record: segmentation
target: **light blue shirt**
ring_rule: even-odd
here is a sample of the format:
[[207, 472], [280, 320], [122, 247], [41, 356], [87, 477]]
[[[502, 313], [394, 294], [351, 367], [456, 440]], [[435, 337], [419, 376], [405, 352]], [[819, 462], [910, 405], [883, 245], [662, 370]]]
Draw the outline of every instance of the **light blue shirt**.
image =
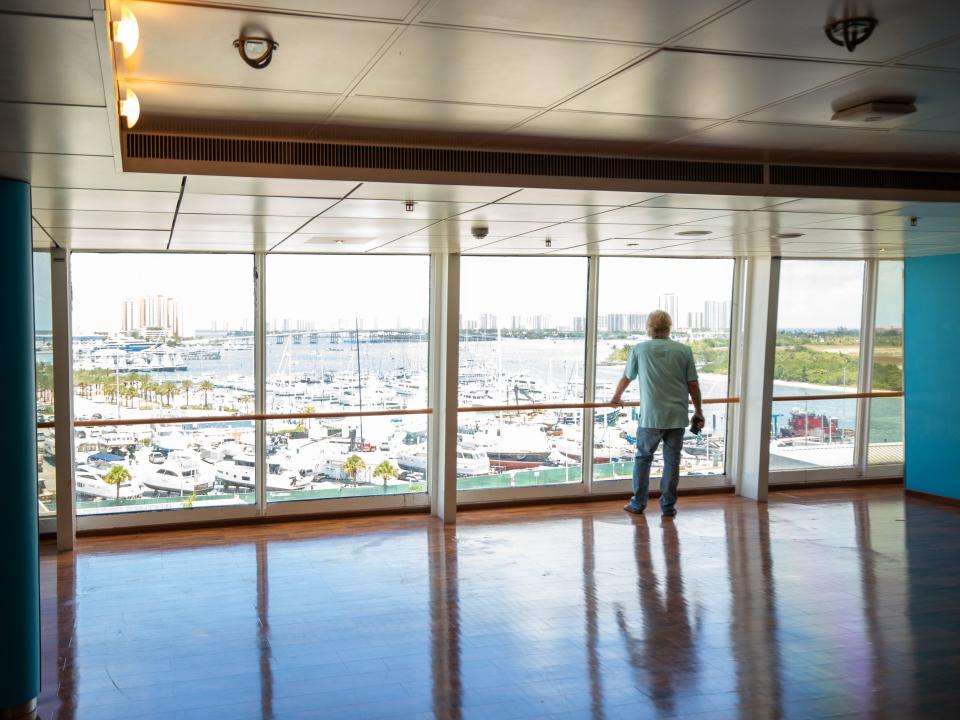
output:
[[688, 419], [688, 382], [699, 380], [692, 352], [687, 345], [665, 338], [652, 338], [633, 347], [627, 361], [624, 376], [631, 380], [638, 379], [640, 394], [640, 411], [639, 426], [647, 428], [670, 429], [687, 427]]

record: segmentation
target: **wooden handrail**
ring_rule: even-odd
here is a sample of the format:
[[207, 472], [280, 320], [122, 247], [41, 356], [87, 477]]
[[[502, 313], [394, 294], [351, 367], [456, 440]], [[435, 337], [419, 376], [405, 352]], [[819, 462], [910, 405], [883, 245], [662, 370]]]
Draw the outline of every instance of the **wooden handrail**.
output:
[[[592, 403], [551, 403], [520, 405], [503, 405], [481, 406], [458, 407], [458, 413], [483, 412], [514, 412], [518, 411], [522, 412], [557, 409], [593, 409], [611, 407], [640, 407], [640, 402], [625, 402], [616, 406], [609, 402], [594, 402]], [[702, 400], [703, 404], [730, 404], [739, 402], [739, 397], [726, 397], [724, 398], [711, 398]]]
[[[203, 423], [246, 421], [257, 421], [303, 419], [326, 419], [352, 417], [390, 416], [409, 415], [424, 415], [433, 413], [432, 409], [384, 410], [344, 412], [300, 413], [269, 413], [213, 416], [190, 416], [90, 420], [74, 421], [74, 427], [112, 427], [163, 424]], [[38, 429], [55, 427], [53, 422], [36, 423]]]
[[797, 401], [820, 400], [850, 399], [873, 398], [886, 398], [903, 397], [903, 392], [893, 391], [876, 391], [878, 392], [835, 394], [776, 396], [772, 397], [773, 402]]

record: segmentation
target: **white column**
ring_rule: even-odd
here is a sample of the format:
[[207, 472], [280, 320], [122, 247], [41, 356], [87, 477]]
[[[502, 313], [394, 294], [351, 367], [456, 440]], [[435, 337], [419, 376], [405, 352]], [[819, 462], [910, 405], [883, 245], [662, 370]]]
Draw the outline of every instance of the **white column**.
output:
[[54, 421], [56, 494], [57, 510], [56, 524], [58, 551], [68, 551], [73, 549], [76, 536], [74, 467], [74, 442], [72, 376], [72, 341], [70, 251], [62, 248], [54, 248], [51, 253], [52, 325], [55, 417]]
[[[872, 379], [874, 359], [874, 347], [876, 320], [878, 275], [879, 267], [877, 259], [865, 260], [862, 307], [861, 335], [858, 383], [858, 393], [868, 393], [872, 391]], [[869, 434], [871, 403], [870, 398], [859, 398], [857, 404], [854, 456], [858, 475], [864, 476], [868, 467], [869, 453]]]
[[431, 514], [450, 524], [456, 521], [459, 329], [460, 254], [434, 254], [431, 258], [429, 388], [430, 406], [433, 410], [430, 420], [428, 478], [430, 490]]
[[[595, 393], [598, 302], [599, 256], [590, 256], [588, 262], [587, 306], [585, 320], [584, 404], [596, 401]], [[595, 430], [594, 411], [585, 409], [582, 413], [583, 423], [581, 462], [584, 491], [588, 493], [592, 492], [593, 482], [594, 434]], [[600, 398], [601, 402], [610, 398]]]
[[[265, 275], [266, 254], [261, 252], [254, 255], [254, 283], [255, 305], [254, 332], [254, 346], [255, 414], [266, 413], [266, 390], [265, 385], [266, 363]], [[255, 470], [255, 491], [257, 514], [261, 515], [266, 514], [267, 504], [266, 481], [267, 448], [266, 443], [266, 421], [258, 420], [255, 424], [255, 456], [257, 460]]]
[[778, 303], [780, 258], [753, 257], [747, 260], [745, 277], [746, 283], [743, 321], [744, 343], [741, 356], [742, 376], [739, 431], [739, 471], [735, 477], [736, 493], [763, 503], [767, 498], [769, 471], [769, 451]]

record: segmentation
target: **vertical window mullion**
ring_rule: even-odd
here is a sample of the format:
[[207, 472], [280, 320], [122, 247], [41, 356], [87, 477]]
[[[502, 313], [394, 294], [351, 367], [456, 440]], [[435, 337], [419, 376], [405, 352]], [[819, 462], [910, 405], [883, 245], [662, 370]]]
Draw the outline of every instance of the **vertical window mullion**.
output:
[[[857, 393], [868, 393], [872, 391], [872, 386], [875, 328], [876, 322], [878, 263], [876, 259], [865, 260], [862, 305], [860, 359]], [[855, 465], [859, 475], [864, 475], [868, 464], [869, 442], [870, 408], [870, 398], [860, 398], [857, 402], [857, 410], [854, 453]]]
[[[588, 267], [585, 333], [583, 401], [587, 404], [595, 402], [598, 305], [599, 281], [599, 257], [595, 255], [588, 258]], [[586, 493], [591, 493], [593, 486], [594, 430], [594, 409], [584, 409], [582, 413], [582, 451], [581, 455], [583, 488]]]
[[[254, 321], [254, 360], [255, 414], [265, 414], [266, 402], [266, 315], [265, 301], [266, 279], [266, 253], [259, 252], [254, 255], [254, 294], [255, 298]], [[258, 516], [267, 513], [266, 472], [267, 455], [266, 440], [266, 420], [255, 420], [255, 454], [256, 458], [255, 477], [255, 496]]]

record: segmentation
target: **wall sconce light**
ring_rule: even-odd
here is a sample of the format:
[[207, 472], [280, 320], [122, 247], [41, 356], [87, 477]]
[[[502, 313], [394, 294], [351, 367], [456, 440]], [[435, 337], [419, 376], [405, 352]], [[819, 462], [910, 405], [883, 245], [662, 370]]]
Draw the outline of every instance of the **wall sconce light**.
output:
[[120, 13], [120, 20], [112, 22], [112, 27], [113, 41], [121, 45], [123, 57], [128, 58], [134, 53], [138, 46], [139, 42], [139, 28], [137, 19], [129, 8], [122, 6]]
[[139, 119], [140, 113], [140, 105], [138, 97], [132, 89], [127, 89], [125, 99], [121, 99], [119, 105], [119, 112], [121, 116], [126, 119], [127, 130], [133, 128]]
[[278, 43], [267, 37], [241, 36], [233, 42], [233, 46], [238, 49], [239, 54], [246, 64], [255, 69], [264, 69], [271, 63], [273, 53], [279, 48]]

